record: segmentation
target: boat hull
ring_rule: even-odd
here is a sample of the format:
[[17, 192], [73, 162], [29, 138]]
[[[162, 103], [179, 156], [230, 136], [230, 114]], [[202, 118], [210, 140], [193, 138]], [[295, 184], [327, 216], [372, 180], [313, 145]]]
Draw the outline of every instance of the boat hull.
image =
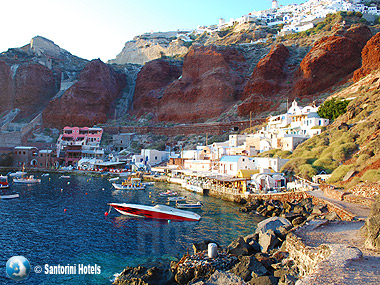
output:
[[40, 182], [42, 181], [39, 179], [25, 179], [19, 178], [21, 179], [13, 179], [13, 182], [16, 183], [31, 184], [41, 183]]
[[182, 221], [197, 221], [201, 218], [198, 214], [187, 211], [179, 210], [171, 207], [160, 205], [156, 205], [155, 207], [142, 205], [121, 203], [111, 203], [110, 205], [114, 208], [120, 213], [124, 215], [134, 216], [155, 219], [175, 220]]
[[19, 198], [19, 194], [11, 194], [9, 195], [2, 195], [1, 194], [0, 199], [5, 199], [3, 200], [10, 199]]
[[144, 190], [145, 188], [145, 186], [144, 185], [138, 186], [132, 186], [124, 185], [120, 184], [112, 183], [113, 187], [118, 190]]

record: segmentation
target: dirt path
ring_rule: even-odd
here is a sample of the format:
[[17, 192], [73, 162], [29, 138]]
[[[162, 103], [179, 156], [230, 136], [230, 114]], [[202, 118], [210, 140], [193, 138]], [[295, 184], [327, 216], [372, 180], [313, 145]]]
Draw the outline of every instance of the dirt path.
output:
[[380, 252], [371, 251], [364, 248], [364, 244], [365, 238], [360, 235], [359, 229], [364, 225], [364, 221], [352, 222], [346, 222], [340, 221], [338, 222], [331, 222], [316, 228], [307, 226], [300, 229], [295, 232], [303, 241], [308, 246], [316, 247], [322, 244], [328, 244], [332, 250], [332, 254], [324, 261], [320, 263], [319, 267], [313, 275], [298, 281], [298, 284], [380, 284]]

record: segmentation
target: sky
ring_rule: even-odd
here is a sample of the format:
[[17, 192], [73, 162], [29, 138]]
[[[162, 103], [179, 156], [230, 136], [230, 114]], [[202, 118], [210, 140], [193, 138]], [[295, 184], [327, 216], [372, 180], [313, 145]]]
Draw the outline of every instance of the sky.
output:
[[[271, 0], [256, 1], [252, 0], [193, 0], [187, 1], [159, 0], [11, 0], [0, 0], [0, 52], [23, 46], [29, 43], [32, 38], [38, 35], [53, 41], [62, 48], [79, 57], [90, 60], [99, 58], [105, 62], [116, 57], [120, 53], [126, 42], [131, 40], [136, 36], [148, 32], [163, 32], [187, 29], [194, 29], [200, 26], [216, 25], [221, 17], [227, 20], [231, 18], [238, 18], [250, 12], [263, 10], [271, 8]], [[279, 0], [279, 5], [300, 4], [306, 0]]]

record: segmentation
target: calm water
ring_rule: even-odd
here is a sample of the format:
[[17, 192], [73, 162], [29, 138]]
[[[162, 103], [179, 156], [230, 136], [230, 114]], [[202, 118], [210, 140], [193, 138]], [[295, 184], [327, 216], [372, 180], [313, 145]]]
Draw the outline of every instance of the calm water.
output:
[[[57, 175], [51, 174], [50, 177], [42, 177], [42, 183], [35, 185], [12, 185], [11, 189], [19, 193], [21, 198], [10, 200], [0, 200], [0, 219], [1, 223], [0, 238], [0, 284], [15, 284], [12, 280], [6, 277], [5, 265], [10, 256], [23, 255], [31, 262], [32, 269], [26, 284], [109, 284], [115, 273], [119, 273], [127, 266], [135, 266], [141, 264], [150, 265], [154, 262], [161, 261], [168, 263], [186, 253], [187, 249], [192, 253], [191, 244], [209, 238], [214, 239], [224, 247], [239, 236], [251, 233], [255, 230], [257, 222], [246, 214], [240, 213], [236, 204], [226, 202], [210, 197], [201, 196], [187, 191], [176, 185], [157, 183], [153, 186], [148, 186], [145, 191], [115, 191], [108, 179], [83, 176], [73, 176], [69, 179], [59, 179]], [[174, 190], [185, 196], [204, 202], [203, 210], [192, 210], [203, 216], [199, 222], [179, 222], [126, 217], [112, 209], [108, 217], [103, 214], [109, 210], [107, 202], [125, 202], [149, 204], [166, 202], [164, 198], [159, 197], [158, 193], [169, 189]], [[101, 267], [101, 275], [47, 275], [43, 272], [39, 274], [33, 272], [33, 267], [39, 265], [44, 269], [46, 264], [53, 265], [96, 264]]]

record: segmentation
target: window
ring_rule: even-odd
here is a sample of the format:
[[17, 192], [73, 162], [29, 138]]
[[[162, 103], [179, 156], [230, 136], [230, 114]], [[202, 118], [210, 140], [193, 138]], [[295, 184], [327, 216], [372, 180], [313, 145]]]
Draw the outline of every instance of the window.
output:
[[155, 160], [158, 160], [158, 158], [159, 157], [155, 156]]

